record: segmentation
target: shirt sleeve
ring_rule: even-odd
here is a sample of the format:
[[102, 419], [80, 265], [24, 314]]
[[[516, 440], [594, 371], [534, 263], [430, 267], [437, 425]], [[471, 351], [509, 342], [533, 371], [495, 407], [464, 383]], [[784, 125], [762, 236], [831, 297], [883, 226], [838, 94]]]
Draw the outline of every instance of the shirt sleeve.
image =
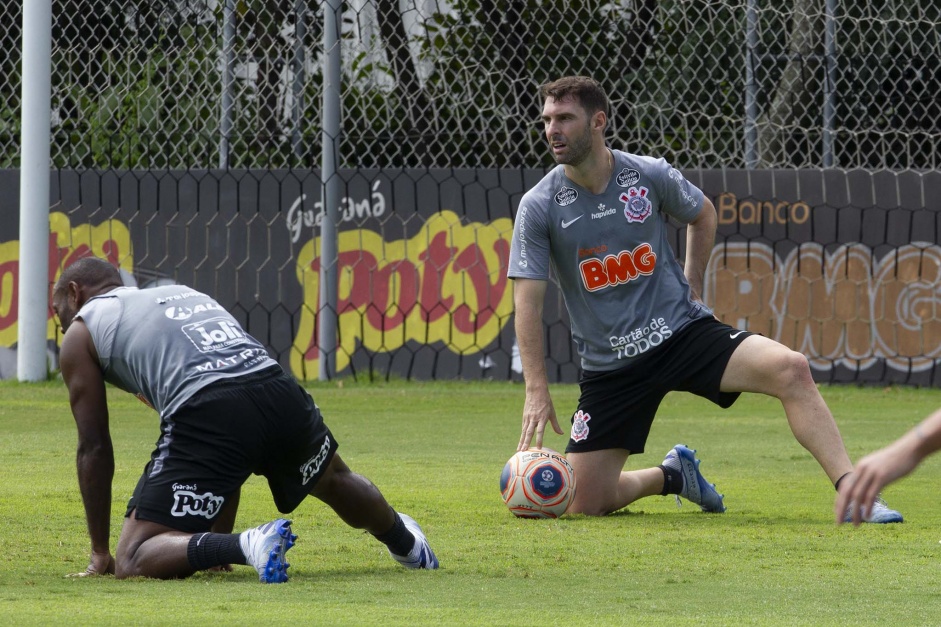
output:
[[655, 164], [656, 179], [661, 200], [661, 210], [682, 223], [689, 223], [698, 216], [703, 204], [704, 198], [703, 192], [689, 181], [676, 169], [664, 159], [658, 159]]
[[549, 256], [550, 240], [546, 210], [528, 195], [524, 195], [515, 219], [507, 274], [508, 278], [526, 278], [548, 280], [550, 264]]

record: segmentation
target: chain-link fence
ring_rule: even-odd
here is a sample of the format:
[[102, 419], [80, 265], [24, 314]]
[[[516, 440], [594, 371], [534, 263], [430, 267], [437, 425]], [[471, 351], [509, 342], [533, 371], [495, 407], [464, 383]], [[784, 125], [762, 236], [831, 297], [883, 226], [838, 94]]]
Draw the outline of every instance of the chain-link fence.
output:
[[[899, 168], [938, 169], [941, 159], [941, 9], [935, 0], [846, 2], [834, 0], [740, 0], [732, 2], [628, 0], [572, 2], [568, 0], [352, 0], [342, 5], [342, 167], [532, 167], [549, 162], [538, 132], [537, 85], [564, 74], [589, 74], [601, 81], [613, 98], [612, 144], [635, 152], [661, 155], [685, 168], [786, 167]], [[224, 166], [254, 168], [320, 167], [324, 3], [296, 0], [54, 0], [53, 165], [64, 168], [181, 169]], [[6, 55], [0, 69], [5, 111], [0, 145], [4, 167], [17, 166], [20, 1], [0, 1], [0, 38]]]
[[[557, 0], [349, 0], [341, 5], [341, 125], [338, 146], [342, 180], [339, 306], [341, 364], [353, 370], [426, 376], [513, 376], [512, 309], [502, 256], [518, 198], [551, 162], [542, 137], [537, 86], [565, 74], [589, 74], [599, 80], [612, 98], [611, 146], [665, 158], [694, 178], [735, 223], [720, 224], [720, 245], [748, 240], [772, 245], [772, 275], [800, 240], [792, 230], [838, 211], [835, 228], [814, 228], [806, 237], [830, 255], [848, 241], [866, 242], [874, 265], [886, 246], [939, 241], [938, 225], [917, 216], [939, 208], [939, 192], [929, 171], [941, 169], [941, 7], [936, 0], [901, 2], [642, 0], [585, 1]], [[55, 205], [58, 266], [80, 249], [105, 254], [97, 229], [108, 227], [111, 253], [120, 237], [139, 283], [176, 279], [226, 296], [245, 321], [298, 376], [309, 377], [317, 356], [319, 239], [325, 71], [324, 32], [331, 3], [300, 0], [53, 0], [51, 120]], [[0, 168], [17, 168], [19, 156], [21, 1], [0, 0], [0, 91]], [[556, 378], [569, 379], [578, 366], [564, 331], [564, 310], [549, 308], [552, 369]], [[788, 186], [789, 174], [821, 168], [861, 173], [826, 183], [822, 194]], [[886, 206], [901, 209], [905, 233], [860, 235]], [[932, 334], [904, 350], [931, 355]], [[456, 366], [442, 369], [438, 361], [446, 353], [460, 356]], [[860, 361], [855, 349], [826, 359]], [[871, 350], [885, 357], [900, 356], [898, 346]], [[778, 240], [774, 222], [791, 220]], [[814, 219], [800, 223], [802, 201]], [[778, 173], [759, 185], [754, 173]], [[748, 322], [748, 315], [729, 310], [728, 317]], [[829, 320], [826, 305], [812, 319]], [[860, 233], [846, 234], [856, 219]]]

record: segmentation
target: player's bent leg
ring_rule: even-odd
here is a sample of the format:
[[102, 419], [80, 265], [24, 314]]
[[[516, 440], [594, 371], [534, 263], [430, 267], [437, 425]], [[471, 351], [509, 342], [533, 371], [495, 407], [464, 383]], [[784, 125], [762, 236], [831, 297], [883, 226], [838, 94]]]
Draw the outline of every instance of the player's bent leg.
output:
[[390, 505], [375, 485], [366, 478], [352, 471], [336, 453], [327, 468], [310, 493], [328, 505], [350, 526], [368, 531], [387, 546], [392, 557], [399, 563], [408, 568], [435, 569], [440, 565], [421, 528], [415, 520], [404, 514], [398, 514]]
[[757, 392], [776, 397], [781, 401], [790, 427], [798, 442], [812, 454], [833, 483], [853, 468], [845, 448], [839, 430], [811, 375], [809, 364], [805, 356], [773, 340], [757, 335], [752, 335], [745, 339], [732, 354], [721, 381], [721, 390], [725, 392]]
[[136, 519], [134, 511], [125, 520], [117, 547], [115, 561], [115, 577], [119, 579], [130, 577], [144, 577], [164, 579], [182, 578], [193, 574], [195, 570], [190, 565], [187, 558], [187, 547], [190, 538], [193, 534], [180, 531], [154, 522]]
[[579, 513], [595, 516], [602, 516], [618, 510], [643, 497], [659, 494], [663, 487], [663, 472], [657, 467], [634, 471], [622, 471], [630, 452], [623, 449], [607, 449], [581, 453], [567, 453], [566, 458], [574, 469], [576, 480], [576, 494], [566, 513]]
[[346, 524], [357, 529], [363, 529], [375, 535], [388, 530], [394, 522], [394, 513], [389, 504], [375, 485], [365, 477], [353, 472], [336, 453], [310, 493], [331, 507]]

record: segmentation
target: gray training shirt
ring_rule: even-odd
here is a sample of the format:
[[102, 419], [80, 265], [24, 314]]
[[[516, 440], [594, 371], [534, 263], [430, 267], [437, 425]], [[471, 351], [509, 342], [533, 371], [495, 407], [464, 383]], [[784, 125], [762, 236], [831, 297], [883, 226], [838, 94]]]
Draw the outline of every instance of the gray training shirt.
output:
[[666, 214], [685, 224], [696, 218], [703, 204], [704, 194], [664, 160], [612, 150], [615, 159], [613, 174], [604, 193], [596, 195], [573, 183], [565, 174], [563, 165], [555, 168], [522, 197], [514, 225], [508, 278], [549, 279], [550, 266], [558, 282], [570, 317], [571, 331], [585, 370], [610, 371], [628, 365], [630, 359], [655, 348], [693, 320], [712, 316], [712, 312], [700, 303], [691, 300], [689, 286], [667, 238]]
[[260, 343], [245, 332], [234, 317], [209, 296], [182, 285], [174, 285], [145, 289], [123, 287], [89, 299], [76, 315], [88, 328], [97, 351], [105, 380], [128, 392], [133, 393], [157, 410], [162, 418], [170, 416], [198, 390], [213, 382], [277, 366]]

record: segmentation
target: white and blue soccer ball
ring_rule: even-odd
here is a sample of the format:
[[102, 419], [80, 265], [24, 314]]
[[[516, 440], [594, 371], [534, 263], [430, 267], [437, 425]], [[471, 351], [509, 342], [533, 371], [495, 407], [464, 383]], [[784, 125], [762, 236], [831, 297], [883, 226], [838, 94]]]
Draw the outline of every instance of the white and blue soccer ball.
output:
[[563, 455], [550, 449], [531, 449], [515, 453], [505, 465], [500, 478], [500, 487], [502, 498], [509, 509], [515, 516], [523, 518], [557, 518], [565, 512], [575, 495], [576, 484], [574, 470]]

